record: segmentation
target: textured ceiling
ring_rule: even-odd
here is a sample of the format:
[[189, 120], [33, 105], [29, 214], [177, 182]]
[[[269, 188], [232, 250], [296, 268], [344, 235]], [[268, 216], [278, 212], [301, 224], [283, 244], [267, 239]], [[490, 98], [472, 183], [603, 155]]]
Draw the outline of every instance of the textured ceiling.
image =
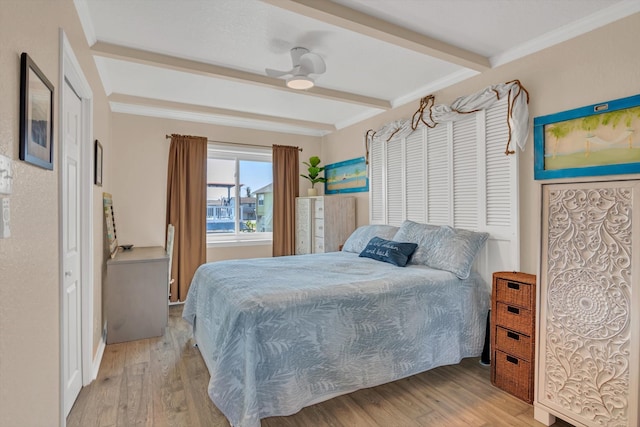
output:
[[[323, 135], [419, 98], [482, 72], [640, 11], [638, 0], [337, 0], [333, 2], [316, 0], [74, 0], [113, 111], [311, 135]], [[307, 91], [296, 91], [286, 88], [284, 80], [265, 76], [265, 68], [291, 69], [290, 48], [302, 46], [321, 56], [327, 64], [327, 72], [316, 77], [316, 87]]]

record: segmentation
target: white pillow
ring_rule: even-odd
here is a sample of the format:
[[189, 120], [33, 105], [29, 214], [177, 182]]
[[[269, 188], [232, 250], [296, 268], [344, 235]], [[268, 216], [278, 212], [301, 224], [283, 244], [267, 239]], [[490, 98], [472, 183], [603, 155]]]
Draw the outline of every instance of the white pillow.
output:
[[346, 252], [361, 253], [373, 237], [379, 237], [387, 240], [391, 240], [398, 230], [399, 227], [387, 225], [366, 225], [357, 228], [349, 237], [343, 246], [342, 251]]
[[475, 258], [484, 245], [489, 235], [488, 233], [453, 228], [448, 226], [441, 226], [417, 223], [407, 220], [402, 225], [392, 240], [399, 242], [406, 242], [417, 243], [418, 247], [410, 259], [408, 264], [420, 264], [433, 268], [452, 272], [460, 279], [468, 279]]
[[394, 241], [415, 243], [419, 245], [408, 263], [429, 266], [431, 253], [439, 251], [439, 246], [446, 237], [453, 233], [450, 229], [440, 226], [435, 225], [418, 223], [410, 220], [405, 220], [393, 238]]

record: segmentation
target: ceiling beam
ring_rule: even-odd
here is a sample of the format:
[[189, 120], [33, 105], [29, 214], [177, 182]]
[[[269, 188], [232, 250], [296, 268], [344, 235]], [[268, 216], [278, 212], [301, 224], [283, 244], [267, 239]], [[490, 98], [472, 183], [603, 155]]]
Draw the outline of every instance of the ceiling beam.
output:
[[306, 91], [302, 91], [288, 88], [284, 80], [267, 76], [196, 61], [103, 42], [97, 42], [90, 48], [93, 55], [131, 62], [200, 75], [231, 80], [243, 83], [247, 83], [298, 94], [302, 94], [385, 110], [391, 109], [391, 101], [340, 91], [323, 88], [316, 86]]
[[330, 1], [306, 0], [262, 0], [266, 3], [336, 26], [427, 55], [461, 66], [481, 72], [491, 68], [489, 58], [416, 32]]
[[109, 102], [172, 110], [220, 116], [225, 116], [283, 124], [330, 132], [334, 132], [337, 128], [331, 124], [267, 115], [220, 108], [196, 105], [129, 95], [117, 93], [113, 93], [107, 97]]

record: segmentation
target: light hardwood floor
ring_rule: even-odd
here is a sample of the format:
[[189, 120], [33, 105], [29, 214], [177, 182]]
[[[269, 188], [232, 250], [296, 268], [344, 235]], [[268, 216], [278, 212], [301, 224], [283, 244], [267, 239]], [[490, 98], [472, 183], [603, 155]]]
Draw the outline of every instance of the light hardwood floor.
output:
[[[227, 420], [213, 404], [207, 395], [208, 371], [197, 349], [193, 345], [190, 327], [181, 317], [182, 306], [171, 306], [169, 326], [163, 337], [110, 345], [106, 347], [98, 377], [92, 384], [82, 390], [67, 420], [67, 427], [90, 427], [161, 426], [200, 427], [229, 426]], [[461, 364], [439, 368], [395, 382], [345, 395], [304, 409], [290, 417], [273, 417], [262, 420], [262, 427], [358, 427], [423, 426], [434, 427], [543, 426], [533, 420], [533, 410], [531, 406], [490, 385], [489, 368], [480, 366], [476, 358], [462, 360]], [[559, 420], [554, 427], [566, 427], [571, 425]]]

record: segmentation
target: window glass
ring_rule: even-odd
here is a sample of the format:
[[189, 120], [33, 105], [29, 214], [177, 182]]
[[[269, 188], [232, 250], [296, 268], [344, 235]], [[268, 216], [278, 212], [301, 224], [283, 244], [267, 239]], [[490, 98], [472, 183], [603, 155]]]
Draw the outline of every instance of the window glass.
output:
[[[272, 203], [273, 199], [272, 180], [272, 162], [239, 160], [241, 189], [244, 197], [242, 199], [245, 207], [241, 219], [251, 231], [264, 232], [272, 232]], [[258, 206], [257, 199], [262, 200]]]
[[272, 226], [272, 207], [273, 201], [271, 156], [263, 150], [253, 153], [248, 150], [240, 152], [232, 152], [228, 150], [217, 150], [210, 147], [207, 165], [207, 204], [206, 227], [208, 237], [214, 240], [235, 237], [239, 239], [246, 238], [271, 238]]

